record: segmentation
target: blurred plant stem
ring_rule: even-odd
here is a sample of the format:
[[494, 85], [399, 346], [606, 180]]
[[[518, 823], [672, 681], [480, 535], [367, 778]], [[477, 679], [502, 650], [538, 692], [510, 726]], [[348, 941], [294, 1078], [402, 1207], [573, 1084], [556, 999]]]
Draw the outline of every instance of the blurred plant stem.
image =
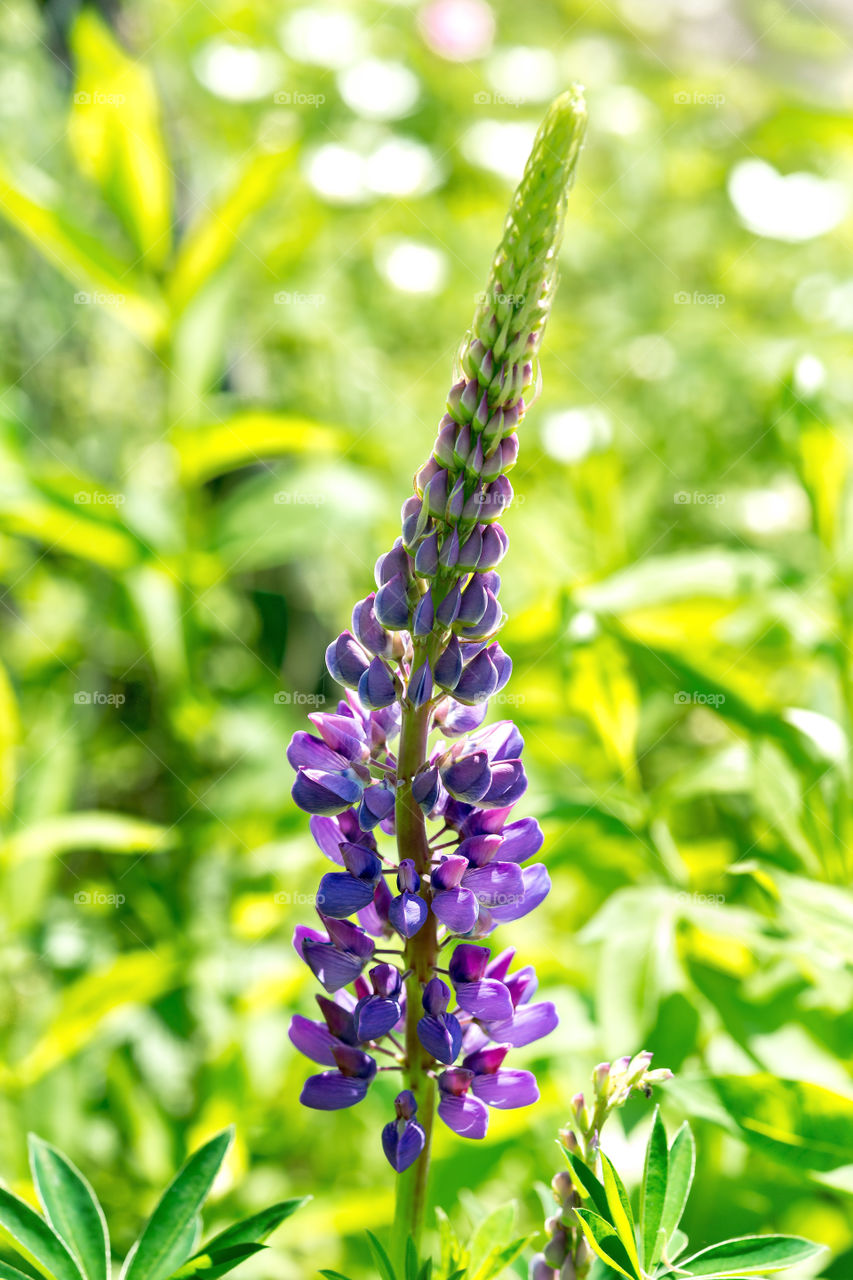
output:
[[[408, 972], [406, 992], [405, 1079], [418, 1104], [418, 1117], [426, 1137], [423, 1151], [413, 1165], [398, 1177], [391, 1255], [398, 1274], [404, 1274], [407, 1242], [410, 1237], [419, 1246], [426, 1209], [436, 1083], [429, 1073], [431, 1057], [421, 1044], [417, 1032], [423, 986], [432, 978], [437, 958], [436, 917], [430, 912], [423, 927], [405, 945], [405, 968]], [[426, 762], [431, 703], [416, 708], [408, 704], [403, 706], [398, 768], [400, 781], [395, 810], [398, 859], [411, 858], [423, 883], [423, 892], [429, 901], [430, 851], [423, 812], [412, 796], [411, 781]], [[414, 670], [425, 659], [434, 663], [435, 656], [429, 643], [415, 641]]]

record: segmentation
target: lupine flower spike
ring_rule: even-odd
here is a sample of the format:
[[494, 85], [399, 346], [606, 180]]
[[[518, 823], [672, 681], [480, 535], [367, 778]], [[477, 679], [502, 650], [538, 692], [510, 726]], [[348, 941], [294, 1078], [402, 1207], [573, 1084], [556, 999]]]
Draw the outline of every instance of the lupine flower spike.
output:
[[[558, 1022], [552, 1003], [534, 1001], [537, 982], [531, 966], [512, 970], [513, 948], [494, 954], [486, 941], [497, 929], [534, 911], [551, 888], [545, 865], [533, 861], [543, 841], [535, 819], [511, 816], [526, 787], [521, 734], [509, 720], [484, 726], [488, 702], [509, 681], [512, 663], [496, 638], [504, 619], [497, 568], [509, 545], [501, 520], [514, 495], [507, 475], [518, 455], [518, 429], [539, 388], [539, 350], [553, 297], [566, 205], [586, 123], [582, 95], [574, 89], [554, 101], [537, 135], [470, 329], [462, 345], [432, 455], [416, 474], [413, 495], [403, 504], [401, 535], [376, 565], [375, 590], [354, 606], [352, 625], [327, 647], [327, 668], [346, 691], [335, 712], [311, 715], [315, 732], [297, 732], [287, 755], [296, 775], [292, 797], [311, 816], [311, 831], [322, 853], [336, 865], [320, 881], [318, 927], [298, 927], [293, 945], [328, 994], [317, 997], [322, 1021], [295, 1016], [290, 1033], [296, 1047], [325, 1069], [307, 1080], [301, 1100], [310, 1107], [332, 1109], [359, 1104], [384, 1070], [402, 1069], [405, 1084], [381, 1139], [391, 1167], [405, 1175], [398, 1198], [398, 1237], [418, 1236], [423, 1209], [433, 1111], [459, 1135], [484, 1138], [491, 1108], [526, 1107], [539, 1097], [533, 1074], [504, 1065], [509, 1050], [544, 1037]], [[399, 966], [374, 962], [394, 948], [403, 951]], [[383, 836], [396, 841], [396, 860], [379, 850]]]

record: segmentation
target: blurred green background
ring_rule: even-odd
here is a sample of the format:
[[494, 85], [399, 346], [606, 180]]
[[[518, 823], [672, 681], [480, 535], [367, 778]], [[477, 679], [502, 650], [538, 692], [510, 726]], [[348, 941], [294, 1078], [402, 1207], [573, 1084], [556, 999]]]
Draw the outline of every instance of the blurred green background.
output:
[[[853, 1275], [853, 897], [850, 893], [853, 568], [851, 13], [842, 4], [704, 0], [293, 3], [155, 0], [79, 10], [72, 0], [5, 0], [0, 38], [0, 312], [0, 569], [3, 611], [0, 694], [0, 1173], [26, 1194], [25, 1131], [33, 1127], [87, 1169], [124, 1245], [186, 1148], [231, 1119], [239, 1134], [217, 1213], [306, 1192], [317, 1198], [243, 1274], [292, 1280], [334, 1265], [369, 1275], [361, 1231], [388, 1224], [393, 1185], [378, 1144], [393, 1087], [378, 1086], [359, 1109], [321, 1118], [294, 1103], [309, 1066], [287, 1042], [289, 1014], [312, 1010], [314, 985], [288, 943], [322, 866], [291, 797], [284, 747], [306, 713], [336, 694], [322, 671], [323, 648], [372, 584], [372, 563], [398, 532], [398, 509], [431, 445], [458, 346], [544, 103], [572, 79], [586, 84], [591, 122], [562, 256], [562, 282], [543, 357], [544, 394], [525, 422], [503, 579], [514, 676], [495, 713], [520, 721], [532, 784], [522, 810], [541, 817], [555, 889], [545, 907], [511, 932], [563, 1014], [559, 1033], [524, 1052], [544, 1091], [534, 1111], [493, 1113], [490, 1139], [479, 1146], [439, 1134], [435, 1198], [456, 1219], [517, 1197], [521, 1226], [533, 1231], [543, 1215], [536, 1189], [558, 1166], [552, 1137], [595, 1061], [648, 1047], [679, 1075], [662, 1100], [669, 1119], [697, 1118], [701, 1167], [687, 1228], [696, 1243], [755, 1230], [796, 1230], [829, 1244], [821, 1277]], [[651, 1108], [640, 1099], [611, 1130], [610, 1153], [635, 1173]]]

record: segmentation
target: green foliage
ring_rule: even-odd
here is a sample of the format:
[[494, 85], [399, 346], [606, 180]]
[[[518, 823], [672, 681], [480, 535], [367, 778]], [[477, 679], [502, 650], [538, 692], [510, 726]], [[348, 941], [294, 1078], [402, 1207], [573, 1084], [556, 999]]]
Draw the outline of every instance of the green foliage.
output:
[[[223, 1230], [200, 1249], [196, 1249], [201, 1210], [234, 1136], [230, 1128], [216, 1135], [192, 1155], [163, 1194], [146, 1225], [128, 1253], [120, 1276], [140, 1280], [216, 1280], [264, 1248], [263, 1241], [311, 1197], [279, 1203]], [[44, 1213], [42, 1218], [22, 1198], [0, 1187], [0, 1227], [26, 1261], [35, 1264], [48, 1280], [110, 1280], [112, 1251], [105, 1216], [90, 1184], [63, 1153], [33, 1134], [29, 1141], [33, 1183]], [[1, 1271], [17, 1277], [19, 1271], [0, 1263]]]
[[693, 1178], [695, 1157], [692, 1133], [685, 1121], [670, 1146], [660, 1113], [656, 1110], [646, 1152], [638, 1223], [634, 1217], [628, 1193], [607, 1154], [600, 1154], [601, 1178], [570, 1151], [565, 1152], [577, 1191], [586, 1206], [572, 1209], [591, 1251], [605, 1264], [608, 1271], [635, 1280], [673, 1280], [677, 1277], [704, 1277], [709, 1280], [772, 1274], [816, 1257], [822, 1247], [797, 1236], [776, 1235], [740, 1237], [706, 1247], [685, 1258], [688, 1240], [677, 1227], [685, 1210]]
[[[320, 1187], [323, 1201], [295, 1219], [276, 1275], [301, 1280], [324, 1262], [356, 1278], [373, 1273], [362, 1232], [387, 1228], [392, 1206], [373, 1139], [393, 1095], [383, 1089], [316, 1141], [313, 1119], [292, 1106], [304, 1068], [285, 1036], [290, 1010], [311, 1014], [311, 993], [288, 941], [316, 880], [316, 854], [290, 810], [284, 744], [316, 699], [336, 696], [322, 672], [322, 649], [370, 586], [373, 561], [397, 532], [399, 504], [435, 433], [453, 357], [446, 344], [468, 317], [518, 171], [509, 172], [550, 95], [575, 78], [586, 84], [591, 122], [543, 367], [544, 394], [522, 444], [503, 593], [515, 670], [500, 712], [518, 719], [554, 890], [535, 920], [512, 931], [562, 1013], [561, 1031], [525, 1052], [543, 1087], [537, 1109], [493, 1115], [489, 1151], [438, 1137], [435, 1200], [449, 1210], [467, 1187], [489, 1205], [520, 1195], [519, 1236], [539, 1219], [532, 1187], [552, 1133], [570, 1104], [566, 1081], [625, 1048], [648, 1045], [681, 1075], [666, 1121], [699, 1115], [696, 1189], [683, 1218], [694, 1242], [714, 1239], [723, 1200], [735, 1234], [800, 1231], [831, 1246], [831, 1280], [851, 1273], [849, 1124], [853, 990], [850, 733], [853, 728], [849, 223], [795, 243], [746, 226], [729, 193], [744, 160], [844, 184], [849, 176], [849, 114], [837, 104], [846, 38], [811, 10], [749, 4], [698, 15], [682, 6], [591, 6], [571, 0], [495, 1], [493, 49], [459, 64], [426, 45], [417, 5], [342, 4], [355, 28], [347, 57], [403, 63], [419, 92], [409, 115], [376, 121], [345, 98], [346, 71], [312, 62], [293, 36], [304, 0], [221, 8], [137, 0], [107, 24], [93, 9], [9, 0], [0, 41], [12, 79], [1, 101], [0, 574], [6, 608], [0, 644], [0, 1123], [12, 1187], [25, 1184], [24, 1135], [33, 1127], [91, 1171], [121, 1253], [180, 1153], [238, 1116], [245, 1139], [231, 1152], [233, 1217]], [[253, 100], [227, 97], [200, 70], [221, 46], [271, 61], [279, 81]], [[349, 167], [380, 181], [340, 200], [316, 185], [317, 158], [331, 142]], [[388, 265], [412, 248], [434, 254], [443, 274], [431, 291], [411, 292]], [[427, 164], [424, 184], [398, 197], [399, 148]], [[505, 67], [535, 60], [523, 90]]]

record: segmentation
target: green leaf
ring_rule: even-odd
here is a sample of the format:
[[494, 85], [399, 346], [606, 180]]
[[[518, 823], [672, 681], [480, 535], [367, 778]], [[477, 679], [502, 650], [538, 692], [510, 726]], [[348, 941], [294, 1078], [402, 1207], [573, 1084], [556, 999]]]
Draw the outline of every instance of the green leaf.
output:
[[419, 1275], [418, 1280], [431, 1280], [433, 1269], [433, 1258], [428, 1258], [421, 1268]]
[[265, 1241], [280, 1224], [311, 1201], [311, 1195], [276, 1203], [250, 1217], [241, 1220], [220, 1232], [203, 1246], [203, 1251], [208, 1252], [240, 1244], [257, 1243]]
[[601, 1156], [604, 1187], [610, 1212], [610, 1219], [636, 1271], [640, 1273], [640, 1263], [636, 1245], [634, 1221], [629, 1198], [623, 1183], [609, 1158], [602, 1151]]
[[20, 735], [20, 719], [14, 689], [4, 666], [0, 665], [0, 817], [4, 822], [11, 816], [17, 778], [16, 751]]
[[168, 954], [146, 950], [124, 952], [105, 967], [86, 974], [66, 987], [51, 1022], [23, 1059], [15, 1064], [9, 1064], [8, 1074], [18, 1087], [28, 1087], [47, 1072], [91, 1043], [93, 1035], [100, 1025], [118, 1009], [134, 1003], [144, 1004], [153, 1000], [172, 985], [177, 973], [175, 959]]
[[778, 1160], [789, 1162], [793, 1156], [800, 1167], [821, 1171], [827, 1171], [849, 1162], [853, 1143], [853, 1099], [816, 1084], [805, 1082], [779, 1079], [770, 1073], [757, 1073], [749, 1076], [724, 1076], [712, 1078], [710, 1082], [742, 1138], [750, 1144]]
[[141, 62], [130, 59], [104, 22], [93, 11], [84, 9], [72, 27], [71, 42], [77, 69], [73, 109], [68, 126], [68, 138], [80, 170], [100, 187], [102, 194], [123, 225], [139, 254], [154, 268], [162, 267], [169, 255], [171, 242], [171, 173], [160, 128], [159, 107], [151, 76]]
[[598, 1215], [590, 1211], [576, 1208], [574, 1212], [579, 1221], [585, 1237], [595, 1254], [616, 1271], [630, 1280], [642, 1280], [623, 1244], [610, 1225]]
[[494, 1280], [498, 1277], [502, 1276], [507, 1267], [524, 1252], [533, 1236], [523, 1236], [502, 1246], [495, 1246], [477, 1270], [471, 1275], [471, 1280]]
[[264, 1245], [252, 1243], [241, 1243], [222, 1249], [201, 1251], [180, 1268], [171, 1274], [170, 1280], [214, 1280], [230, 1271], [246, 1259], [266, 1249]]
[[405, 1260], [406, 1274], [406, 1280], [418, 1280], [418, 1256], [416, 1247], [413, 1239], [410, 1236], [406, 1243], [406, 1256]]
[[169, 285], [171, 299], [177, 311], [181, 311], [239, 250], [246, 247], [240, 235], [246, 224], [266, 203], [274, 193], [283, 172], [293, 160], [295, 150], [292, 146], [279, 151], [259, 151], [251, 155], [235, 175], [228, 192], [207, 202], [208, 206], [188, 228], [177, 251]]
[[591, 1200], [599, 1216], [610, 1223], [610, 1212], [604, 1187], [580, 1157], [573, 1153], [565, 1151], [566, 1156], [575, 1185], [582, 1198]]
[[100, 1205], [89, 1183], [66, 1156], [34, 1134], [30, 1134], [28, 1140], [33, 1181], [46, 1218], [74, 1256], [87, 1280], [108, 1280], [110, 1272], [110, 1255], [107, 1225]]
[[[660, 1115], [660, 1108], [656, 1107], [646, 1152], [641, 1197], [640, 1229], [643, 1246], [643, 1266], [650, 1270], [660, 1255], [662, 1242], [659, 1238], [667, 1188], [669, 1155], [666, 1131]], [[663, 1243], [667, 1239], [664, 1232]]]
[[337, 1271], [328, 1269], [321, 1269], [319, 1274], [329, 1280], [351, 1280], [351, 1278], [343, 1275], [343, 1274]]
[[396, 1280], [395, 1273], [389, 1257], [383, 1246], [376, 1236], [372, 1232], [366, 1231], [370, 1247], [377, 1265], [384, 1280]]
[[19, 1270], [10, 1264], [0, 1261], [0, 1280], [32, 1280], [32, 1276]]
[[164, 1193], [139, 1238], [138, 1246], [127, 1268], [124, 1280], [166, 1280], [186, 1259], [186, 1231], [198, 1214], [208, 1194], [233, 1137], [233, 1128], [228, 1128], [214, 1137], [190, 1157]]
[[690, 1126], [685, 1121], [677, 1132], [669, 1149], [668, 1166], [668, 1178], [664, 1203], [660, 1223], [668, 1241], [673, 1237], [683, 1214], [689, 1195], [695, 1168], [695, 1144]]
[[[111, 314], [148, 345], [156, 347], [167, 331], [167, 315], [162, 301], [151, 284], [135, 277], [128, 265], [106, 251], [100, 239], [79, 227], [56, 206], [54, 197], [33, 198], [12, 176], [0, 171], [0, 214], [31, 242], [43, 257], [79, 289], [90, 293], [90, 301], [109, 310]], [[45, 175], [37, 174], [37, 183], [42, 192], [54, 186]]]
[[82, 1271], [65, 1244], [48, 1223], [20, 1198], [4, 1188], [0, 1188], [0, 1225], [11, 1237], [22, 1253], [57, 1280], [81, 1280]]
[[495, 1250], [504, 1247], [514, 1238], [516, 1210], [514, 1204], [508, 1202], [491, 1212], [480, 1221], [468, 1244], [469, 1258], [468, 1266], [473, 1277], [479, 1277], [481, 1268], [489, 1261]]
[[220, 422], [200, 425], [191, 429], [178, 429], [172, 433], [171, 442], [178, 454], [181, 477], [185, 484], [200, 484], [220, 474], [236, 469], [257, 464], [271, 457], [295, 455], [306, 455], [314, 459], [325, 456], [332, 457], [341, 453], [349, 443], [346, 433], [339, 428], [300, 417], [261, 410], [246, 410]]
[[96, 850], [104, 853], [137, 855], [148, 852], [160, 852], [175, 845], [175, 833], [160, 825], [118, 813], [102, 811], [78, 811], [39, 820], [11, 835], [2, 847], [2, 857], [11, 861], [60, 856], [74, 850]]
[[776, 1236], [755, 1236], [729, 1240], [709, 1247], [683, 1260], [679, 1265], [687, 1270], [689, 1275], [709, 1278], [738, 1277], [776, 1272], [814, 1257], [823, 1247], [801, 1237], [780, 1235]]

